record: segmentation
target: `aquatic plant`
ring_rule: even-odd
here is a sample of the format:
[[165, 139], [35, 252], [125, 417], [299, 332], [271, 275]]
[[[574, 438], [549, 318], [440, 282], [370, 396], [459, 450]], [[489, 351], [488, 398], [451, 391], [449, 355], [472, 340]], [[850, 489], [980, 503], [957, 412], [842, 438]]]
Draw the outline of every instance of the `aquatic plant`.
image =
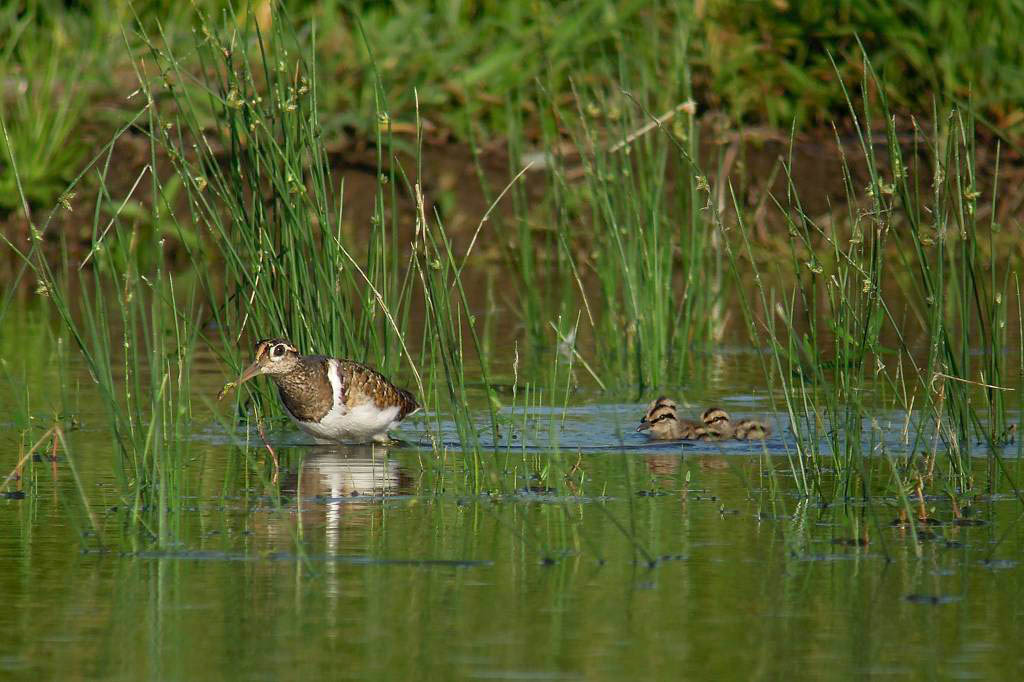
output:
[[[758, 272], [741, 210], [736, 206], [738, 242], [729, 251], [733, 273], [738, 276], [737, 257], [746, 255], [755, 268], [756, 298], [743, 304], [752, 339], [767, 334], [772, 360], [765, 373], [781, 386], [795, 441], [791, 465], [803, 490], [829, 499], [871, 494], [868, 473], [876, 457], [893, 458], [890, 432], [902, 432], [902, 449], [927, 453], [928, 465], [910, 481], [903, 481], [894, 462], [890, 484], [903, 498], [932, 482], [953, 497], [976, 490], [969, 461], [976, 441], [986, 442], [993, 472], [986, 484], [989, 488], [1007, 474], [1000, 455], [1008, 433], [1005, 400], [1006, 309], [1010, 300], [1009, 269], [1000, 274], [992, 240], [997, 232], [994, 179], [988, 220], [979, 219], [981, 194], [973, 158], [974, 132], [970, 115], [956, 109], [945, 119], [934, 112], [933, 120], [949, 122], [929, 135], [916, 124], [910, 144], [901, 140], [879, 79], [864, 55], [865, 79], [859, 108], [848, 99], [869, 184], [861, 191], [847, 157], [842, 157], [846, 214], [829, 228], [804, 212], [788, 160], [781, 163], [787, 177], [786, 194], [775, 201], [788, 226], [790, 255], [787, 269], [777, 263], [773, 272]], [[881, 95], [881, 120], [885, 121], [884, 157], [876, 149], [871, 91]], [[902, 410], [901, 424], [878, 414], [879, 408]], [[820, 457], [824, 453], [839, 476], [824, 476]], [[791, 294], [783, 294], [772, 281], [798, 283]], [[935, 478], [936, 458], [946, 463], [941, 477]], [[894, 287], [902, 296], [897, 301], [882, 295]], [[971, 357], [978, 350], [981, 364]], [[930, 199], [921, 189], [930, 186]]]

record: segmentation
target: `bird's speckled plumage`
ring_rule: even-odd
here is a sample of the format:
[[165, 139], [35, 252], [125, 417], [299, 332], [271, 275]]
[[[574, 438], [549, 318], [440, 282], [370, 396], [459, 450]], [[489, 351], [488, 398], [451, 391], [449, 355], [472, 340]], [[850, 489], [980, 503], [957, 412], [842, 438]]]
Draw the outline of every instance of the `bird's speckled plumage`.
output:
[[371, 403], [380, 406], [399, 406], [398, 418], [399, 421], [420, 408], [412, 394], [395, 386], [379, 373], [367, 366], [357, 362], [348, 360], [338, 360], [340, 373], [344, 381], [344, 402], [347, 407], [354, 408], [367, 403]]
[[388, 440], [387, 431], [421, 407], [408, 391], [396, 387], [375, 370], [358, 362], [319, 355], [302, 356], [296, 347], [284, 339], [276, 338], [258, 341], [255, 362], [240, 376], [239, 384], [255, 376], [266, 373], [275, 381], [285, 410], [301, 429], [319, 440], [328, 442], [345, 441]]

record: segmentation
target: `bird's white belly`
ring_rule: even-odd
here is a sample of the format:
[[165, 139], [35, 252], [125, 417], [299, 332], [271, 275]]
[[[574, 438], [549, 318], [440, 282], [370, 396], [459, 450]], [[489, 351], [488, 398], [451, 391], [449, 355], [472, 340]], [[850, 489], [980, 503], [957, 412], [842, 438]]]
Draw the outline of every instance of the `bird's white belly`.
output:
[[364, 442], [384, 436], [389, 428], [393, 427], [399, 411], [398, 407], [394, 406], [381, 409], [371, 403], [349, 408], [336, 404], [319, 423], [294, 420], [301, 429], [320, 440]]

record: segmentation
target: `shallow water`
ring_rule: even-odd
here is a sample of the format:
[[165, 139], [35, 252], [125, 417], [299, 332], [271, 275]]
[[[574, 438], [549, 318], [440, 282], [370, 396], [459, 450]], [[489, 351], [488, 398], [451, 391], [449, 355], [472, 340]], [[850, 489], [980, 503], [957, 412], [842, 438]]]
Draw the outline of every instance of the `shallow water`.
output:
[[[896, 524], [897, 500], [849, 500], [827, 507], [797, 496], [786, 451], [791, 438], [781, 415], [771, 415], [776, 433], [764, 444], [652, 444], [633, 430], [648, 398], [612, 402], [596, 393], [578, 392], [567, 405], [503, 406], [504, 438], [480, 462], [483, 493], [476, 492], [450, 420], [421, 413], [399, 432], [406, 445], [391, 448], [310, 446], [286, 424], [274, 423], [268, 437], [281, 463], [277, 481], [268, 478], [268, 454], [255, 434], [219, 426], [207, 408], [225, 373], [204, 364], [194, 386], [195, 435], [185, 446], [181, 479], [164, 515], [150, 509], [136, 522], [121, 498], [105, 420], [86, 394], [70, 407], [81, 427], [68, 433], [69, 447], [99, 529], [93, 533], [65, 453], [31, 464], [19, 485], [25, 499], [0, 499], [0, 670], [4, 676], [159, 680], [349, 678], [448, 679], [847, 678], [858, 676], [1003, 679], [1024, 668], [1020, 503], [1011, 495], [979, 496], [963, 525], [955, 524], [948, 499], [928, 498], [930, 515], [941, 523], [916, 529]], [[768, 413], [768, 395], [749, 392], [739, 377], [725, 373], [701, 389], [688, 386], [689, 411], [714, 401], [739, 416]], [[40, 422], [55, 410], [51, 366], [27, 372]], [[19, 431], [4, 420], [5, 474], [16, 460]], [[431, 433], [445, 446], [439, 458], [426, 446]], [[888, 448], [900, 448], [897, 430], [886, 428]], [[986, 460], [977, 458], [979, 480]]]

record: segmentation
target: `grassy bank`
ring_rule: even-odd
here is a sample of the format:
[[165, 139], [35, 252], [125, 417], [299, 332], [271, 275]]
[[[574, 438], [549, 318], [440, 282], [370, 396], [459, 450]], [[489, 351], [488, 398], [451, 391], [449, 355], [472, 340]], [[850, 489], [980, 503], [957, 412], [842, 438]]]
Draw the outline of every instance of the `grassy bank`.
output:
[[[862, 42], [884, 80], [884, 92], [894, 112], [927, 116], [935, 99], [941, 112], [955, 103], [973, 110], [987, 135], [999, 132], [1016, 144], [1024, 125], [1016, 106], [1023, 94], [1014, 70], [1024, 56], [1016, 27], [1024, 25], [1024, 10], [1012, 2], [995, 2], [976, 7], [933, 0], [885, 5], [861, 1], [748, 4], [730, 0], [625, 4], [596, 0], [521, 4], [500, 2], [348, 3], [346, 9], [305, 2], [287, 2], [277, 14], [268, 0], [234, 4], [206, 0], [181, 7], [149, 2], [82, 5], [38, 0], [6, 6], [0, 17], [0, 111], [11, 131], [30, 203], [45, 207], [54, 201], [92, 144], [105, 139], [135, 112], [135, 60], [144, 48], [144, 33], [159, 32], [176, 53], [182, 73], [199, 75], [200, 52], [186, 47], [204, 20], [242, 26], [251, 19], [267, 33], [275, 22], [288, 24], [309, 46], [320, 67], [322, 127], [330, 148], [341, 150], [375, 140], [377, 97], [386, 99], [393, 129], [410, 149], [419, 117], [425, 137], [432, 142], [475, 142], [486, 149], [511, 137], [533, 146], [545, 139], [543, 100], [564, 107], [574, 101], [573, 88], [614, 82], [631, 91], [657, 91], [666, 104], [694, 98], [700, 117], [710, 114], [718, 128], [827, 129], [834, 120], [853, 133], [838, 82], [857, 82], [864, 76], [858, 40]], [[0, 156], [0, 211], [14, 208], [13, 176], [4, 151]], [[601, 125], [614, 125], [630, 112], [625, 102], [602, 107], [584, 103]], [[207, 110], [199, 122], [214, 129], [218, 123]]]

